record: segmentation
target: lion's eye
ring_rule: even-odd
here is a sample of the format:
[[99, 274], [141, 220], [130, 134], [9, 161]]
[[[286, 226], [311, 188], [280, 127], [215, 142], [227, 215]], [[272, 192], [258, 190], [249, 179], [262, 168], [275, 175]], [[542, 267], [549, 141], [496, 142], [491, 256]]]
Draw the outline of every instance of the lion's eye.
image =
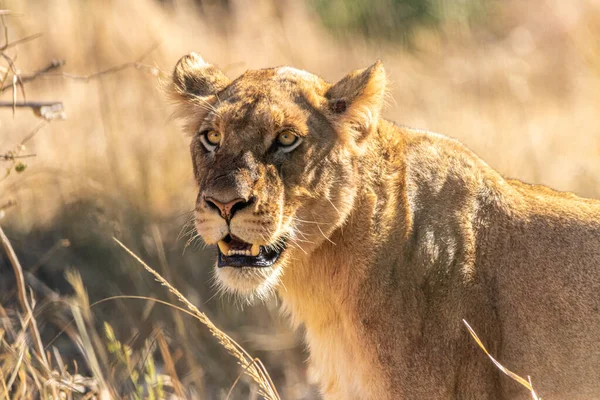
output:
[[220, 132], [213, 130], [208, 130], [201, 133], [200, 138], [201, 142], [208, 151], [214, 151], [221, 142], [222, 136]]
[[295, 149], [300, 143], [303, 140], [295, 134], [289, 130], [285, 130], [280, 133], [277, 137], [277, 142], [283, 152], [289, 152]]

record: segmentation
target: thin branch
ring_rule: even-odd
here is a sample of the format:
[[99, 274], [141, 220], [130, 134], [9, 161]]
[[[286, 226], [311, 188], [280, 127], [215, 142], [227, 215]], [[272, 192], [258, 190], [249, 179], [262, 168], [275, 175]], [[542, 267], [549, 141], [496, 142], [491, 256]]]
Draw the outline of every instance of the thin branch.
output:
[[[19, 108], [38, 108], [48, 106], [52, 106], [58, 104], [63, 104], [60, 102], [35, 102], [31, 101], [33, 102], [23, 102], [14, 104], [14, 107]], [[13, 107], [13, 103], [11, 102], [0, 102], [0, 107]]]
[[138, 62], [131, 62], [111, 67], [91, 74], [85, 75], [81, 75], [69, 73], [60, 72], [56, 73], [45, 73], [38, 75], [41, 77], [59, 77], [82, 81], [87, 82], [94, 79], [104, 75], [115, 73], [129, 68], [133, 68], [143, 70], [147, 70], [154, 75], [160, 74], [160, 70], [156, 67]]
[[162, 72], [157, 67], [149, 65], [143, 63], [143, 60], [159, 47], [160, 43], [155, 43], [139, 57], [134, 61], [118, 65], [96, 72], [86, 75], [80, 75], [71, 73], [61, 72], [52, 73], [50, 72], [40, 72], [34, 75], [37, 77], [60, 77], [87, 82], [101, 76], [118, 72], [129, 68], [133, 68], [141, 70], [146, 70], [154, 75], [158, 75]]
[[[5, 32], [5, 45], [0, 48], [0, 57], [4, 58], [8, 64], [9, 69], [1, 80], [0, 85], [0, 94], [6, 90], [12, 89], [13, 94], [11, 106], [14, 116], [17, 107], [27, 107], [24, 83], [42, 77], [60, 77], [87, 82], [103, 75], [115, 73], [130, 68], [149, 71], [154, 77], [163, 74], [158, 67], [144, 64], [141, 62], [158, 47], [159, 43], [154, 44], [135, 61], [111, 67], [107, 69], [86, 75], [80, 75], [69, 73], [59, 72], [55, 73], [51, 71], [64, 65], [64, 61], [57, 61], [53, 60], [51, 64], [41, 70], [29, 75], [22, 76], [15, 65], [15, 60], [6, 54], [3, 50], [5, 49], [39, 37], [39, 34], [31, 35], [25, 38], [9, 43], [8, 38], [8, 31], [4, 20], [4, 16], [0, 14], [0, 23], [3, 27]], [[53, 105], [47, 104], [50, 108], [29, 107], [33, 108], [35, 114], [47, 120], [54, 119], [64, 119], [65, 115], [63, 109], [62, 103], [56, 102]], [[24, 101], [21, 105], [17, 103], [17, 86], [20, 88]], [[5, 85], [4, 82], [8, 79], [9, 71], [13, 74], [12, 83]], [[0, 107], [6, 107], [0, 102]]]
[[66, 115], [64, 109], [63, 103], [59, 101], [53, 102], [23, 102], [19, 103], [15, 102], [0, 102], [0, 107], [11, 107], [13, 110], [17, 108], [31, 108], [35, 115], [48, 121], [56, 119], [65, 119]]
[[37, 325], [34, 315], [28, 300], [27, 293], [23, 271], [12, 246], [1, 227], [0, 228], [0, 241], [1, 241], [5, 252], [13, 267], [15, 275], [19, 300], [22, 308], [29, 318], [29, 324], [35, 348], [45, 367], [48, 368], [48, 363]]
[[[28, 75], [20, 75], [22, 83], [26, 83], [32, 81], [36, 79], [40, 76], [47, 73], [52, 71], [65, 65], [65, 60], [52, 60], [49, 65], [35, 72]], [[10, 84], [4, 85], [0, 88], [0, 93], [12, 88], [14, 84]]]
[[0, 161], [12, 161], [16, 159], [27, 158], [36, 157], [36, 154], [17, 155], [9, 154], [0, 154]]

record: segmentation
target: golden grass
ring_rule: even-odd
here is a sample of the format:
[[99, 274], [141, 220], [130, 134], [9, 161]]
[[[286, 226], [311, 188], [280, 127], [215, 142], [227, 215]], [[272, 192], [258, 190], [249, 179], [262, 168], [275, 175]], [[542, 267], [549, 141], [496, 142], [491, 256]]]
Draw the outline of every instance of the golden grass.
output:
[[[70, 373], [57, 349], [53, 347], [53, 354], [56, 365], [52, 365], [52, 356], [44, 350], [53, 342], [44, 347], [39, 336], [32, 307], [26, 298], [21, 306], [26, 312], [24, 318], [20, 318], [21, 329], [13, 325], [4, 308], [0, 306], [0, 314], [4, 321], [0, 330], [0, 381], [2, 385], [2, 396], [7, 399], [27, 399], [35, 397], [46, 399], [70, 398], [95, 399], [107, 399], [120, 398], [122, 394], [123, 376], [119, 377], [114, 363], [108, 369], [114, 376], [106, 376], [109, 354], [126, 370], [125, 381], [134, 386], [125, 397], [136, 399], [166, 399], [165, 388], [170, 388], [175, 398], [188, 398], [177, 375], [168, 346], [161, 331], [154, 332], [168, 375], [157, 373], [153, 354], [155, 345], [147, 343], [140, 355], [133, 354], [132, 348], [118, 340], [111, 325], [104, 322], [105, 341], [101, 339], [97, 331], [93, 327], [92, 307], [101, 303], [117, 299], [142, 299], [163, 304], [190, 315], [208, 327], [219, 343], [233, 356], [237, 358], [243, 373], [247, 374], [259, 387], [259, 394], [269, 400], [280, 400], [279, 395], [265, 367], [258, 358], [252, 358], [242, 346], [214, 325], [212, 321], [166, 280], [117, 239], [113, 239], [187, 307], [189, 312], [168, 302], [143, 296], [115, 296], [103, 299], [90, 305], [80, 274], [73, 271], [68, 272], [67, 279], [76, 291], [72, 299], [62, 299], [67, 303], [73, 319], [63, 327], [59, 334], [66, 333], [77, 343], [91, 372], [91, 377], [80, 375], [77, 371]], [[4, 232], [0, 228], [0, 238], [15, 266], [17, 276], [22, 273], [20, 265]], [[239, 375], [226, 395], [228, 400], [239, 379]], [[21, 289], [27, 290], [23, 279], [17, 283]], [[33, 338], [33, 345], [29, 343], [28, 336]], [[75, 322], [75, 330], [70, 326]]]
[[517, 382], [528, 390], [531, 394], [533, 400], [542, 400], [537, 395], [532, 386], [530, 377], [526, 380], [520, 376], [511, 371], [500, 363], [490, 354], [485, 346], [481, 340], [473, 329], [468, 323], [467, 321], [463, 319], [463, 323], [467, 328], [472, 337], [478, 345], [490, 359], [499, 370], [509, 377]]
[[181, 301], [192, 313], [195, 318], [206, 326], [223, 347], [233, 356], [238, 359], [244, 373], [248, 374], [260, 387], [260, 394], [269, 400], [279, 400], [280, 398], [274, 385], [269, 375], [261, 361], [257, 358], [253, 358], [233, 339], [214, 325], [213, 322], [174, 287], [156, 271], [150, 267], [134, 253], [116, 238], [112, 238], [163, 285]]

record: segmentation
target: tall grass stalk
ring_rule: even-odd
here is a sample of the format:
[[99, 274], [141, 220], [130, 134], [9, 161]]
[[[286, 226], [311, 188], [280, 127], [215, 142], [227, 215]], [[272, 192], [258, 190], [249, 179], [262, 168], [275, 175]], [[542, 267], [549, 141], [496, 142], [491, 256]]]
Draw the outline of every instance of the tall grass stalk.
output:
[[195, 318], [208, 327], [209, 330], [222, 346], [233, 356], [237, 358], [244, 372], [258, 384], [259, 388], [259, 393], [268, 400], [280, 400], [279, 395], [266, 369], [260, 360], [252, 357], [233, 339], [214, 325], [212, 321], [165, 279], [116, 238], [113, 238], [117, 243], [149, 272], [163, 285], [172, 293], [189, 309]]

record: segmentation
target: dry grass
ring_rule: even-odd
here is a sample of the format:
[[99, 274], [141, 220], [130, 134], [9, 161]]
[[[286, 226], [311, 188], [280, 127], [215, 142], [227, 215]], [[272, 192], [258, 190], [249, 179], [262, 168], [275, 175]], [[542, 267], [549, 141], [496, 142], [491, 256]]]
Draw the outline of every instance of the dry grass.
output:
[[214, 325], [212, 321], [175, 288], [157, 272], [146, 264], [140, 258], [117, 239], [113, 239], [134, 258], [163, 285], [167, 287], [171, 293], [175, 295], [179, 301], [186, 305], [196, 319], [208, 327], [211, 332], [223, 347], [233, 356], [238, 359], [242, 368], [244, 373], [248, 374], [260, 387], [260, 394], [268, 400], [279, 400], [279, 396], [275, 387], [262, 362], [258, 358], [253, 358], [234, 340]]
[[[21, 267], [7, 238], [0, 227], [0, 239], [14, 267], [21, 305], [24, 314], [15, 314], [20, 323], [16, 326], [4, 308], [0, 305], [0, 314], [3, 318], [0, 330], [0, 381], [2, 385], [2, 396], [7, 399], [28, 399], [32, 398], [53, 399], [65, 398], [108, 399], [125, 397], [136, 399], [163, 399], [171, 392], [170, 398], [188, 398], [178, 377], [162, 331], [156, 328], [139, 353], [134, 353], [131, 347], [118, 340], [111, 325], [104, 322], [105, 340], [101, 339], [94, 326], [91, 308], [100, 303], [114, 299], [137, 298], [160, 303], [192, 316], [206, 326], [217, 340], [239, 363], [242, 369], [258, 386], [258, 394], [268, 400], [280, 400], [279, 394], [263, 364], [258, 358], [252, 358], [245, 349], [229, 336], [214, 325], [212, 321], [166, 280], [117, 239], [114, 240], [185, 305], [189, 311], [164, 301], [142, 296], [117, 296], [105, 299], [90, 305], [81, 277], [77, 272], [67, 271], [67, 279], [74, 289], [75, 295], [69, 299], [59, 299], [68, 305], [73, 320], [64, 324], [59, 334], [66, 333], [76, 343], [84, 357], [91, 374], [86, 377], [78, 373], [76, 364], [74, 374], [69, 371], [56, 347], [47, 354], [41, 340], [30, 300], [25, 292], [27, 288]], [[154, 356], [158, 348], [167, 373], [163, 374], [157, 372]], [[237, 377], [227, 395], [228, 400], [240, 377]], [[114, 356], [112, 362], [108, 355]], [[107, 377], [105, 371], [111, 371]]]
[[[213, 296], [209, 281], [212, 252], [199, 249], [192, 229], [179, 232], [188, 222], [195, 195], [187, 149], [187, 139], [181, 135], [158, 88], [158, 77], [168, 72], [182, 54], [195, 50], [233, 77], [247, 69], [286, 64], [307, 69], [333, 82], [350, 70], [382, 59], [392, 82], [391, 93], [394, 100], [384, 114], [399, 124], [441, 132], [461, 140], [504, 175], [600, 198], [600, 126], [597, 122], [600, 98], [600, 7], [595, 0], [536, 0], [526, 4], [516, 0], [496, 2], [482, 26], [472, 27], [455, 21], [438, 30], [417, 30], [411, 52], [392, 43], [376, 43], [356, 37], [332, 38], [300, 2], [232, 2], [230, 17], [208, 3], [196, 8], [191, 0], [174, 0], [163, 5], [153, 0], [76, 1], [6, 0], [0, 6], [17, 15], [3, 15], [12, 45], [1, 51], [15, 62], [0, 71], [2, 82], [0, 117], [0, 166], [10, 168], [10, 175], [0, 174], [0, 214], [5, 214], [2, 223], [22, 262], [25, 278], [40, 302], [32, 306], [47, 351], [48, 369], [39, 367], [27, 328], [32, 319], [27, 312], [18, 313], [19, 304], [3, 301], [0, 358], [0, 393], [18, 393], [23, 399], [36, 391], [54, 399], [56, 391], [74, 387], [99, 397], [147, 394], [160, 398], [164, 393], [187, 398], [226, 398], [240, 371], [202, 327], [194, 326], [184, 313], [160, 311], [153, 301], [134, 300], [123, 295], [155, 297], [161, 302], [176, 303], [175, 295], [161, 293], [109, 239], [114, 235], [141, 255], [204, 314], [265, 362], [283, 398], [316, 398], [314, 389], [307, 381], [302, 345], [277, 317], [276, 300], [242, 312]], [[62, 103], [56, 115], [67, 119], [40, 123], [41, 107], [11, 109], [14, 102]], [[257, 385], [237, 385], [230, 397], [257, 396]], [[64, 270], [77, 267], [82, 279], [70, 274], [71, 285], [64, 282]], [[92, 307], [88, 304], [113, 296], [118, 297]], [[64, 238], [70, 240], [70, 247], [59, 246]], [[26, 98], [14, 73], [21, 77]], [[256, 366], [247, 358], [245, 366]]]
[[504, 366], [499, 362], [490, 354], [485, 346], [472, 327], [468, 323], [467, 321], [463, 319], [463, 323], [467, 328], [472, 337], [476, 343], [490, 359], [497, 368], [503, 373], [527, 389], [531, 394], [533, 400], [542, 400], [536, 393], [532, 385], [530, 376], [527, 381], [517, 374], [513, 372]]

